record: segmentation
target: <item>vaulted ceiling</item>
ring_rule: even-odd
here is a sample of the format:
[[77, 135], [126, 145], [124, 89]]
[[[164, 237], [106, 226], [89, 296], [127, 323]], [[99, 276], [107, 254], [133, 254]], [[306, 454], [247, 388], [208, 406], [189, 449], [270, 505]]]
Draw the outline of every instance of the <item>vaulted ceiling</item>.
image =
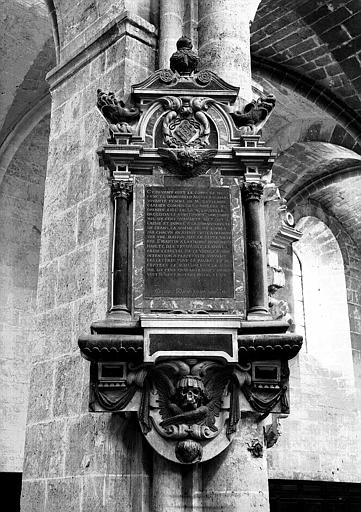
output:
[[[278, 156], [274, 168], [274, 178], [289, 201], [314, 199], [344, 223], [345, 228], [361, 243], [360, 237], [356, 231], [356, 218], [361, 220], [361, 203], [358, 191], [361, 168], [361, 0], [330, 0], [323, 2], [312, 0], [261, 0], [251, 27], [251, 49], [253, 78], [268, 92], [272, 92], [277, 97], [277, 106], [263, 132], [263, 137], [275, 150]], [[49, 98], [48, 86], [45, 79], [47, 73], [56, 63], [51, 18], [55, 28], [60, 27], [58, 37], [68, 46], [71, 42], [71, 31], [79, 28], [77, 24], [71, 23], [71, 16], [78, 9], [90, 16], [100, 14], [105, 5], [100, 1], [95, 14], [87, 8], [88, 2], [75, 3], [68, 0], [0, 0], [0, 52], [2, 63], [0, 82], [0, 154], [9, 134], [23, 118], [45, 98]], [[151, 19], [150, 11], [139, 8], [139, 14]], [[89, 19], [80, 14], [84, 23]]]

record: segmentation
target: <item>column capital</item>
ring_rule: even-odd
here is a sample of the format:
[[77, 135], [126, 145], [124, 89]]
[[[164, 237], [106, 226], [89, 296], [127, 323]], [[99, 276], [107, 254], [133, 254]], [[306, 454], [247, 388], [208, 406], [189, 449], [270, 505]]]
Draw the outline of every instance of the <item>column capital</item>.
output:
[[118, 198], [122, 198], [127, 200], [128, 202], [131, 198], [133, 193], [133, 181], [131, 180], [116, 180], [112, 179], [111, 182], [111, 187], [112, 195], [114, 199]]
[[264, 185], [260, 182], [247, 182], [243, 184], [243, 192], [244, 198], [246, 202], [253, 201], [260, 201], [263, 194]]

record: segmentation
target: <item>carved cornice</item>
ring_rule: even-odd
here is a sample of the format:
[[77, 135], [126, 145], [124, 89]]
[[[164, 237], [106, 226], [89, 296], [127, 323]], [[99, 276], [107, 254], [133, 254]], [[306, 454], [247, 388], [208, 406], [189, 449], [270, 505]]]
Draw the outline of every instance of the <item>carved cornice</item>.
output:
[[272, 357], [281, 357], [285, 359], [291, 359], [298, 353], [302, 346], [302, 336], [292, 333], [285, 333], [283, 334], [263, 334], [239, 335], [238, 338], [239, 356], [243, 359], [249, 359], [262, 358], [266, 359]]
[[133, 182], [130, 180], [111, 180], [111, 188], [112, 194], [114, 199], [123, 198], [121, 199], [125, 199], [128, 201], [132, 198], [133, 190]]
[[87, 335], [79, 337], [78, 344], [81, 352], [84, 358], [93, 362], [114, 360], [112, 361], [127, 360], [132, 360], [143, 356], [143, 348], [144, 344], [143, 335], [137, 335], [119, 334], [107, 335]]
[[242, 191], [243, 191], [243, 196], [246, 202], [255, 201], [260, 201], [263, 194], [264, 185], [260, 182], [247, 182], [249, 183], [244, 183]]

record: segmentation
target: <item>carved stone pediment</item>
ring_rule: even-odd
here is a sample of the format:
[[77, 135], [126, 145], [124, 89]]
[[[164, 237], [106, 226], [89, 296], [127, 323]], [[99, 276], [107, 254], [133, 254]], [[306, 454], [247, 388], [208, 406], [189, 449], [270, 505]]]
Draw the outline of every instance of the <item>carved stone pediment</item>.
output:
[[209, 96], [223, 103], [232, 104], [236, 99], [239, 91], [239, 87], [232, 86], [223, 80], [213, 72], [209, 70], [203, 70], [192, 75], [181, 75], [169, 69], [162, 69], [157, 71], [141, 83], [132, 86], [132, 94], [142, 103], [157, 99], [161, 96], [168, 95], [177, 95], [198, 97], [201, 96]]

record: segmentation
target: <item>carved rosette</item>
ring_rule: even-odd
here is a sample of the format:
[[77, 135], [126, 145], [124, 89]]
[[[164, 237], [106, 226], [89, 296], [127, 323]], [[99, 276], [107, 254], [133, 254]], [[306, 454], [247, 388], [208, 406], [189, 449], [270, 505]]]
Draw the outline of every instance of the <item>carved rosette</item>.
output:
[[255, 201], [260, 201], [262, 197], [263, 193], [264, 185], [260, 182], [247, 182], [249, 183], [244, 183], [243, 188], [243, 195], [246, 202]]
[[125, 199], [128, 201], [130, 201], [132, 197], [133, 193], [133, 182], [130, 180], [111, 180], [111, 189], [113, 198], [116, 199], [120, 198]]

